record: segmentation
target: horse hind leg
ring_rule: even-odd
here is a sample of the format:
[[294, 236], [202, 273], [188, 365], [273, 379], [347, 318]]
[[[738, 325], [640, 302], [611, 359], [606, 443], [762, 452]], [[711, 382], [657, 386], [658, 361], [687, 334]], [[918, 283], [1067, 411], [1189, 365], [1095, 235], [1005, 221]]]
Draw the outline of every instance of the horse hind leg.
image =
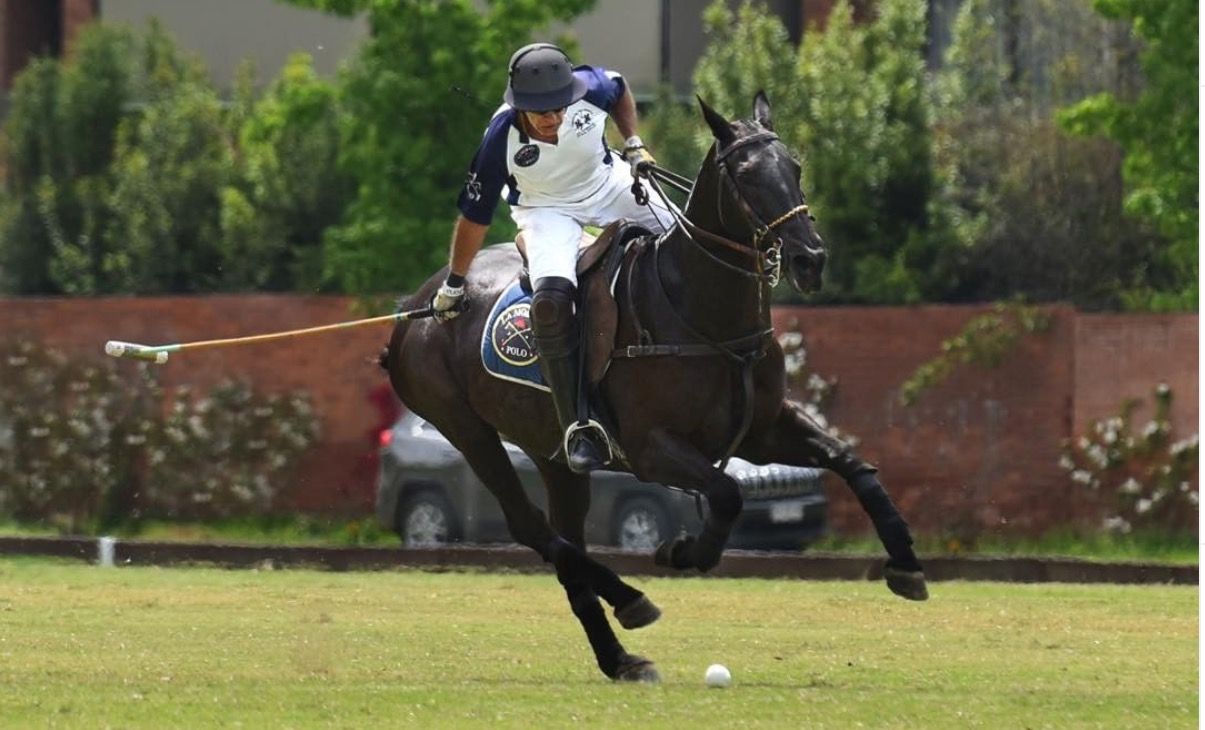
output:
[[834, 471], [845, 481], [870, 519], [888, 555], [884, 570], [884, 577], [889, 588], [893, 593], [910, 600], [927, 600], [928, 593], [922, 566], [912, 547], [913, 541], [909, 527], [878, 478], [876, 468], [857, 457], [848, 445], [832, 436], [810, 418], [798, 403], [787, 401], [770, 432], [756, 443], [743, 445], [737, 455], [758, 463], [776, 462], [802, 466], [814, 466]]

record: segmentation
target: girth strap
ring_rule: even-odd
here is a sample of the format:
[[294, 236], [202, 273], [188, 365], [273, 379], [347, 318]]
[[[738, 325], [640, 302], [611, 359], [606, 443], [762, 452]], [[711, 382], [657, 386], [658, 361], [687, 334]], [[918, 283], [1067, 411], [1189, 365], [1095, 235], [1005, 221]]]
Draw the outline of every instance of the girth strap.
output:
[[724, 468], [749, 430], [753, 417], [753, 400], [754, 392], [753, 363], [751, 359], [746, 361], [742, 367], [741, 376], [744, 401], [743, 403], [741, 424], [725, 452], [721, 462], [720, 469]]
[[644, 345], [635, 345], [618, 348], [612, 352], [612, 358], [629, 358], [667, 356], [712, 356], [723, 355], [727, 352], [736, 352], [747, 351], [752, 353], [761, 352], [772, 335], [772, 329], [755, 334], [721, 342], [709, 343], [658, 344]]

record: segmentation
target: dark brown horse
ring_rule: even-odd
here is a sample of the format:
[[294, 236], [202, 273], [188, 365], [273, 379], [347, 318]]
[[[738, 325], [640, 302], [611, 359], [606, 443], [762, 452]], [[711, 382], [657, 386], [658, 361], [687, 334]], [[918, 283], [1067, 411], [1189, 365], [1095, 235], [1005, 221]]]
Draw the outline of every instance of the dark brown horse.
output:
[[[816, 466], [834, 471], [846, 481], [872, 521], [889, 557], [884, 572], [890, 590], [908, 599], [923, 600], [928, 594], [907, 526], [876, 477], [876, 470], [812, 421], [797, 402], [787, 400], [783, 353], [771, 333], [769, 293], [781, 272], [798, 291], [818, 288], [826, 255], [800, 190], [801, 167], [773, 132], [769, 103], [760, 92], [754, 100], [754, 118], [731, 123], [699, 101], [716, 142], [704, 161], [680, 222], [660, 239], [643, 238], [630, 247], [617, 278], [618, 325], [615, 353], [595, 393], [606, 410], [620, 465], [641, 479], [694, 490], [706, 496], [709, 508], [702, 532], [663, 543], [653, 557], [659, 564], [705, 572], [717, 564], [742, 503], [737, 483], [716, 464], [733, 454], [753, 462]], [[610, 603], [621, 626], [630, 629], [652, 624], [660, 613], [651, 601], [585, 552], [583, 529], [590, 501], [590, 477], [575, 474], [556, 456], [561, 434], [547, 393], [492, 377], [482, 367], [480, 345], [491, 305], [520, 272], [522, 259], [513, 244], [487, 248], [475, 259], [467, 284], [468, 312], [445, 324], [423, 319], [398, 324], [382, 361], [402, 402], [436, 426], [460, 451], [501, 504], [513, 537], [552, 563], [605, 675], [617, 680], [657, 681], [653, 663], [623, 650], [598, 599]], [[499, 438], [515, 443], [532, 458], [546, 482], [550, 515], [546, 516], [528, 500]], [[409, 300], [411, 306], [427, 302], [446, 274], [439, 271]]]

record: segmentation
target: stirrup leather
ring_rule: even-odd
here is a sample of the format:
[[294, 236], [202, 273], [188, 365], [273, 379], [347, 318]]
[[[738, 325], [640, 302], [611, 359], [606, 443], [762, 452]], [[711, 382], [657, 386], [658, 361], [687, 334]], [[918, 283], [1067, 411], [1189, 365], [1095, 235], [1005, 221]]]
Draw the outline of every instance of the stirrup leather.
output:
[[610, 464], [614, 459], [614, 452], [611, 439], [606, 430], [600, 422], [594, 419], [589, 419], [586, 423], [575, 422], [566, 429], [563, 440], [561, 445], [567, 458], [569, 454], [569, 444], [571, 437], [579, 431], [584, 430], [593, 430], [598, 433], [602, 442], [606, 448], [606, 454], [603, 464]]

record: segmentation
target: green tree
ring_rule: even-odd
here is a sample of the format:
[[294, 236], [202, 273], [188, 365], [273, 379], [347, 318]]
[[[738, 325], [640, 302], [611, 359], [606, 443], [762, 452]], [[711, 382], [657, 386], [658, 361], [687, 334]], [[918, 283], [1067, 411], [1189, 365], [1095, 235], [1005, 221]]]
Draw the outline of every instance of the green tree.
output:
[[929, 94], [923, 59], [925, 43], [925, 4], [919, 0], [884, 0], [875, 19], [870, 24], [855, 24], [850, 3], [842, 0], [835, 5], [824, 29], [813, 27], [807, 30], [798, 59], [798, 84], [806, 93], [799, 129], [821, 230], [832, 250], [826, 284], [828, 298], [885, 303], [916, 302], [927, 290], [926, 277], [931, 276], [944, 235], [931, 224], [928, 213], [933, 184], [929, 155]]
[[107, 198], [113, 184], [108, 169], [112, 159], [114, 134], [133, 95], [134, 35], [121, 27], [92, 24], [85, 28], [68, 63], [48, 58], [35, 59], [15, 80], [7, 126], [5, 201], [0, 209], [0, 287], [14, 293], [94, 293], [106, 288], [105, 260], [109, 252], [103, 233], [112, 216]]
[[1059, 114], [1059, 120], [1067, 129], [1080, 134], [1103, 134], [1117, 141], [1124, 150], [1125, 210], [1153, 223], [1168, 240], [1146, 282], [1131, 294], [1130, 304], [1143, 308], [1196, 310], [1199, 296], [1198, 223], [1199, 210], [1197, 152], [1199, 130], [1198, 107], [1198, 40], [1199, 6], [1195, 0], [1094, 0], [1093, 5], [1105, 17], [1130, 21], [1134, 31], [1146, 44], [1141, 60], [1146, 84], [1138, 98], [1130, 103], [1113, 93], [1104, 92], [1087, 98]]
[[222, 279], [219, 192], [232, 176], [234, 144], [226, 114], [200, 61], [182, 54], [160, 24], [154, 22], [142, 37], [122, 27], [95, 23], [85, 28], [75, 52], [65, 60], [40, 59], [18, 76], [8, 127], [7, 199], [0, 214], [0, 256], [5, 290], [20, 293], [63, 293], [74, 294], [212, 291]]
[[[780, 19], [766, 8], [764, 3], [745, 0], [735, 13], [721, 0], [710, 4], [703, 14], [704, 26], [709, 42], [696, 67], [693, 77], [696, 93], [714, 108], [731, 117], [749, 117], [754, 96], [759, 90], [765, 92], [772, 105], [776, 120], [799, 120], [804, 95], [796, 75], [796, 52]], [[713, 140], [705, 125], [700, 125], [696, 138], [700, 154], [708, 148]], [[797, 129], [789, 124], [777, 131], [788, 144], [798, 149]]]
[[[939, 211], [953, 226], [955, 266], [944, 297], [954, 300], [1004, 299], [1019, 295], [1035, 301], [1069, 300], [1089, 308], [1115, 307], [1154, 251], [1155, 239], [1147, 229], [1121, 214], [1120, 150], [1107, 140], [1075, 138], [1061, 133], [1051, 116], [1055, 107], [1087, 89], [1124, 89], [1130, 84], [1128, 38], [1095, 16], [1084, 3], [1035, 0], [968, 0], [961, 9], [936, 87], [934, 166], [940, 181]], [[1113, 66], [1100, 60], [1118, 58]]]
[[[344, 14], [367, 12], [373, 32], [340, 76], [341, 101], [348, 115], [342, 140], [341, 165], [357, 182], [356, 194], [342, 223], [328, 232], [326, 243], [326, 270], [350, 292], [371, 293], [413, 287], [445, 263], [457, 192], [489, 116], [499, 103], [506, 83], [506, 62], [513, 50], [553, 20], [566, 21], [592, 6], [592, 0], [496, 0], [484, 4], [463, 0], [408, 0], [386, 3], [369, 0], [289, 0], [294, 4]], [[514, 232], [505, 216], [499, 215], [490, 236], [495, 241]]]
[[666, 87], [659, 90], [650, 110], [641, 118], [641, 134], [661, 166], [691, 178], [697, 173], [707, 148], [712, 140], [695, 100], [681, 101], [674, 97], [672, 89]]
[[143, 43], [144, 70], [139, 97], [143, 101], [137, 113], [125, 116], [118, 128], [112, 171], [116, 181], [110, 199], [113, 217], [106, 236], [116, 245], [104, 265], [117, 290], [133, 293], [192, 292], [217, 290], [222, 279], [220, 192], [234, 176], [233, 142], [223, 105], [198, 59], [182, 55], [171, 38], [158, 24], [153, 24]]
[[334, 84], [318, 78], [308, 54], [293, 55], [260, 100], [253, 100], [252, 78], [247, 70], [241, 74], [233, 124], [239, 131], [239, 178], [221, 192], [222, 257], [225, 262], [223, 288], [280, 290], [324, 288], [322, 245], [325, 230], [339, 221], [354, 192], [353, 180], [338, 168], [340, 125], [345, 121]]

